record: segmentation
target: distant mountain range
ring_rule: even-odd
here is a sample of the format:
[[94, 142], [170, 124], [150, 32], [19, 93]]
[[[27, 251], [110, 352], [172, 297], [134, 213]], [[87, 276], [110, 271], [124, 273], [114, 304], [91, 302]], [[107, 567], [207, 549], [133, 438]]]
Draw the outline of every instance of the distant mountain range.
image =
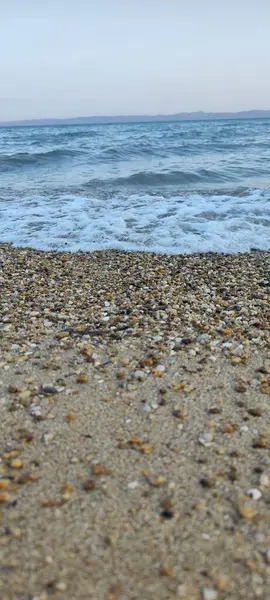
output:
[[188, 113], [187, 112], [170, 115], [138, 115], [100, 116], [80, 117], [61, 119], [53, 118], [11, 121], [4, 122], [0, 122], [0, 127], [17, 126], [40, 126], [63, 125], [75, 125], [98, 124], [129, 123], [158, 122], [189, 121], [204, 120], [245, 119], [270, 118], [270, 110], [250, 110], [250, 111], [214, 113], [209, 113], [201, 111]]

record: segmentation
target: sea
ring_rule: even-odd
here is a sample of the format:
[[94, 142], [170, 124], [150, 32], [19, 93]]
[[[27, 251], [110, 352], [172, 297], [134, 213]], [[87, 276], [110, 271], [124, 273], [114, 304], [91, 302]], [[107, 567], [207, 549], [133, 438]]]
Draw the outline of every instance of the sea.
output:
[[106, 249], [143, 250], [165, 253], [186, 253], [214, 251], [228, 253], [270, 249], [270, 119], [254, 119], [250, 120], [225, 120], [119, 124], [10, 127], [0, 129], [0, 242], [9, 242], [15, 245], [46, 250], [82, 251]]

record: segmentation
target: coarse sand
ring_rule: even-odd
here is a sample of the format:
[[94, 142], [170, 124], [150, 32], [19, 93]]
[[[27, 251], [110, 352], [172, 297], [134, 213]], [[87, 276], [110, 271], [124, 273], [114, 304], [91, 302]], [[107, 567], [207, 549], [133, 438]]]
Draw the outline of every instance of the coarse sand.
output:
[[87, 253], [40, 252], [0, 244], [0, 600], [237, 600], [270, 599], [270, 376], [269, 253], [256, 251], [237, 255], [214, 254], [175, 256], [110, 251]]

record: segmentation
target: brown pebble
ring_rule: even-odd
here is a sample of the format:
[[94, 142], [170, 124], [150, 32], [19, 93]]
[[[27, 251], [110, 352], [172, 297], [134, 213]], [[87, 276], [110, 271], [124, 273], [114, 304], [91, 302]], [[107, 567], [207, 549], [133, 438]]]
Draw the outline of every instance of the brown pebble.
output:
[[242, 362], [240, 357], [232, 357], [231, 361], [232, 365], [236, 365], [241, 363]]
[[73, 422], [75, 420], [75, 416], [73, 415], [66, 415], [65, 417], [65, 421], [69, 424]]
[[235, 466], [232, 465], [230, 468], [229, 472], [228, 473], [228, 478], [233, 482], [237, 480], [238, 478], [237, 470]]
[[14, 469], [21, 469], [23, 467], [23, 463], [21, 459], [17, 458], [16, 458], [12, 460], [11, 461], [9, 466]]
[[34, 440], [34, 436], [33, 434], [26, 431], [25, 431], [20, 434], [18, 439], [19, 439], [21, 443], [29, 443]]
[[151, 485], [154, 487], [158, 487], [162, 485], [166, 482], [165, 478], [162, 476], [155, 476], [151, 475], [146, 469], [144, 471], [143, 469], [143, 474], [149, 483]]
[[84, 375], [83, 376], [82, 374], [78, 376], [76, 380], [77, 383], [80, 384], [84, 384], [88, 382], [88, 378]]
[[150, 455], [151, 454], [153, 449], [151, 444], [142, 444], [139, 449], [141, 453], [142, 453], [146, 455]]
[[260, 386], [260, 391], [261, 393], [266, 395], [270, 395], [270, 385], [264, 384]]
[[111, 471], [110, 470], [105, 468], [104, 466], [99, 463], [93, 465], [92, 474], [96, 476], [100, 476], [109, 475], [111, 474]]
[[248, 498], [243, 497], [245, 498], [240, 498], [239, 501], [238, 508], [240, 516], [248, 520], [251, 520], [256, 516], [257, 512], [257, 508], [256, 503]]
[[254, 441], [253, 446], [255, 448], [264, 448], [269, 449], [270, 447], [270, 445], [267, 439], [266, 439], [262, 436], [260, 436]]
[[19, 451], [17, 450], [10, 450], [12, 451], [3, 454], [2, 457], [5, 460], [9, 460], [13, 458], [18, 456], [19, 455]]
[[56, 338], [59, 339], [63, 339], [69, 337], [70, 337], [70, 336], [69, 332], [60, 332], [56, 334]]
[[261, 417], [263, 413], [263, 410], [262, 409], [258, 407], [259, 408], [252, 408], [248, 409], [248, 413], [252, 416], [257, 417]]
[[165, 567], [164, 565], [160, 567], [160, 571], [159, 571], [161, 576], [163, 576], [168, 577], [172, 575], [172, 569], [170, 567], [166, 566]]
[[121, 449], [127, 449], [127, 443], [123, 441], [120, 441], [118, 444], [118, 448]]
[[173, 502], [171, 497], [167, 497], [162, 500], [161, 505], [162, 510], [161, 512], [161, 516], [167, 519], [169, 519], [173, 518], [174, 514], [173, 506]]
[[222, 412], [222, 410], [220, 406], [213, 406], [208, 409], [208, 413], [211, 414], [218, 414]]
[[117, 378], [121, 380], [124, 379], [125, 375], [125, 374], [123, 371], [119, 371], [116, 375]]
[[9, 385], [8, 390], [9, 393], [19, 393], [21, 392], [21, 388], [17, 387], [19, 386], [13, 385]]
[[239, 393], [243, 393], [247, 391], [247, 387], [244, 385], [245, 384], [241, 382], [236, 385], [235, 390]]
[[0, 479], [0, 490], [4, 490], [8, 489], [8, 488], [10, 485], [10, 480], [8, 479]]
[[184, 389], [186, 385], [185, 383], [181, 383], [177, 384], [173, 384], [172, 387], [175, 392], [177, 392]]
[[188, 413], [187, 409], [181, 409], [177, 407], [176, 406], [173, 410], [173, 416], [179, 419], [184, 420]]
[[65, 500], [63, 499], [61, 500], [54, 500], [42, 501], [40, 505], [42, 508], [46, 508], [61, 507], [65, 504]]
[[235, 427], [231, 424], [227, 423], [229, 424], [225, 424], [223, 428], [223, 432], [227, 434], [231, 434], [234, 433], [235, 429]]
[[7, 503], [10, 499], [10, 495], [7, 491], [4, 491], [0, 492], [0, 504], [2, 504]]
[[92, 491], [96, 489], [96, 482], [92, 479], [87, 479], [83, 484], [83, 489], [87, 491]]
[[62, 496], [64, 500], [69, 500], [71, 496], [72, 490], [73, 492], [73, 486], [65, 482], [62, 488]]

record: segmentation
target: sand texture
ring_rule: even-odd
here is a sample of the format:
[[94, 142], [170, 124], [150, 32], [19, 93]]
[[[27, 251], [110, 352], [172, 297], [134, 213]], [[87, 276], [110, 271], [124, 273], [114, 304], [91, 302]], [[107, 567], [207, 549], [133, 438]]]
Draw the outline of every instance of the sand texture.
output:
[[210, 254], [186, 256], [164, 256], [113, 251], [77, 254], [40, 252], [1, 245], [0, 252], [0, 600], [205, 600], [270, 599], [270, 382], [269, 281], [270, 253], [258, 252], [234, 256]]

